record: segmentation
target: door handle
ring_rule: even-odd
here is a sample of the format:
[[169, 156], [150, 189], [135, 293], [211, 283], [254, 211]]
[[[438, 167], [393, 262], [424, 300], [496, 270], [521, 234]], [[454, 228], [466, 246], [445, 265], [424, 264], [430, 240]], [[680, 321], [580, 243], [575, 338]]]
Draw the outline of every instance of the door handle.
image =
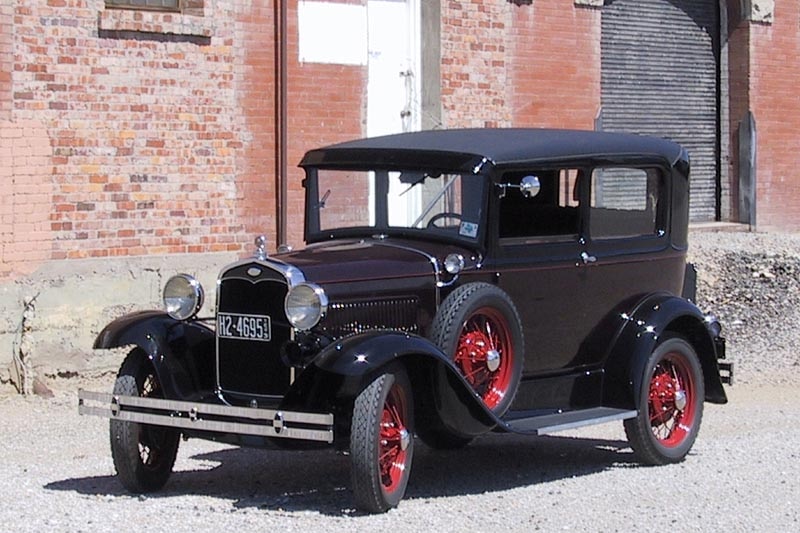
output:
[[594, 263], [597, 261], [597, 257], [592, 255], [591, 255], [585, 251], [583, 251], [580, 255], [581, 260], [584, 265], [592, 263]]

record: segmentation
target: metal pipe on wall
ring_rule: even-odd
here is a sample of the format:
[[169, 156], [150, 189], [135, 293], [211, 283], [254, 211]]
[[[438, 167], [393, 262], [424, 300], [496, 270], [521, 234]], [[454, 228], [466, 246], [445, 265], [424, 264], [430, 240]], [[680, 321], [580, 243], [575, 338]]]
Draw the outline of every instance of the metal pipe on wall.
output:
[[276, 192], [276, 229], [277, 245], [287, 244], [287, 224], [288, 168], [288, 129], [287, 125], [288, 109], [288, 82], [287, 47], [287, 0], [274, 0], [275, 40], [275, 129], [276, 139], [275, 150]]

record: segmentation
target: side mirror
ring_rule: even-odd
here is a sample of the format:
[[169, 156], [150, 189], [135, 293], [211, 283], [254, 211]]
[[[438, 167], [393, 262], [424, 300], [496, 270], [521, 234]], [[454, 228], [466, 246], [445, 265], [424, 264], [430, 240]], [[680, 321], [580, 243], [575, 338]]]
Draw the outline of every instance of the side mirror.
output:
[[541, 184], [539, 179], [537, 176], [529, 175], [522, 178], [519, 188], [523, 196], [527, 198], [532, 198], [536, 196], [540, 193], [541, 189]]

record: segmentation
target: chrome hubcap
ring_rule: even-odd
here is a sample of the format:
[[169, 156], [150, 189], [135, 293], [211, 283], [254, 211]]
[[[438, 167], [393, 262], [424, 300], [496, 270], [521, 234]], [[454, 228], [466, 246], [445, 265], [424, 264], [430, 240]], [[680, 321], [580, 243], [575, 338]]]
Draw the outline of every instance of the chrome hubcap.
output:
[[500, 366], [500, 353], [496, 350], [489, 350], [486, 355], [486, 366], [490, 372], [495, 372]]
[[402, 428], [400, 432], [400, 446], [401, 450], [405, 451], [408, 447], [411, 441], [411, 436], [409, 432], [406, 428]]
[[682, 411], [686, 408], [687, 402], [687, 397], [686, 392], [682, 390], [675, 391], [675, 406], [678, 410]]

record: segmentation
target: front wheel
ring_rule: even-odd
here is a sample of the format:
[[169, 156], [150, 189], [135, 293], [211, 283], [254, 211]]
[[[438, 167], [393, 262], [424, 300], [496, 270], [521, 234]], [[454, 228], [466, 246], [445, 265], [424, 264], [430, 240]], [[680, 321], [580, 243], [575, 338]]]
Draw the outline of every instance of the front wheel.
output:
[[704, 395], [704, 384], [702, 370], [697, 356], [691, 345], [681, 337], [671, 336], [659, 343], [648, 360], [639, 401], [637, 417], [624, 421], [625, 431], [632, 448], [641, 462], [652, 465], [660, 465], [678, 462], [683, 460], [695, 442], [702, 418]]
[[[180, 435], [178, 430], [161, 426], [155, 426], [112, 419], [110, 423], [110, 440], [112, 457], [117, 474], [124, 487], [132, 492], [139, 493], [156, 491], [163, 487], [171, 474], [176, 458]], [[163, 393], [153, 366], [144, 353], [139, 350], [132, 350], [123, 363], [114, 386], [114, 395], [163, 398]]]
[[368, 385], [356, 398], [353, 413], [350, 444], [352, 488], [357, 507], [366, 512], [381, 513], [397, 506], [404, 495], [410, 474], [414, 446], [413, 429], [413, 402], [411, 388], [406, 372], [402, 367], [396, 366], [388, 369]]
[[521, 322], [517, 311], [510, 297], [497, 286], [479, 282], [464, 285], [453, 291], [442, 303], [431, 327], [430, 339], [445, 353], [449, 355], [455, 365], [487, 407], [501, 417], [510, 407], [520, 381], [523, 367], [524, 348]]

